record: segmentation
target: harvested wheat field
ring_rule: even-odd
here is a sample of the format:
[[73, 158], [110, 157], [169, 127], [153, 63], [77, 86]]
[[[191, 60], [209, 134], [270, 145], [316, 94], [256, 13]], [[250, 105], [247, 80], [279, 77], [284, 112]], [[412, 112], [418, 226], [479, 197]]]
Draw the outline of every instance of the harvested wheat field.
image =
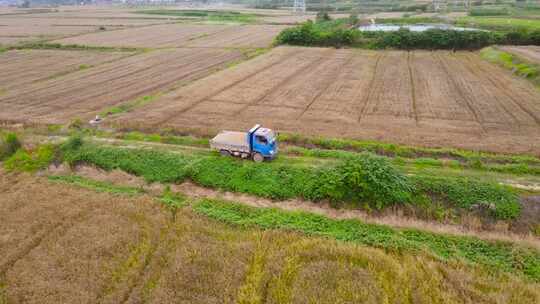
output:
[[0, 82], [0, 88], [5, 94], [10, 90], [33, 83], [61, 76], [68, 73], [92, 67], [117, 60], [131, 55], [134, 53], [122, 52], [73, 51], [51, 50], [11, 50], [0, 55], [0, 64], [2, 67], [3, 76]]
[[[285, 26], [263, 25], [224, 25], [184, 24], [166, 24], [164, 25], [158, 25], [89, 34], [58, 40], [54, 42], [65, 44], [73, 44], [97, 46], [136, 47], [187, 47], [267, 47], [272, 43], [274, 36], [278, 34]], [[160, 36], [155, 34], [160, 32]]]
[[536, 46], [530, 45], [532, 46], [497, 46], [497, 49], [499, 49], [506, 52], [512, 53], [516, 55], [534, 63], [540, 63], [540, 46]]
[[274, 37], [278, 35], [287, 26], [279, 25], [243, 25], [226, 28], [226, 30], [204, 36], [192, 40], [186, 45], [189, 47], [241, 47], [258, 48], [269, 47], [273, 41]]
[[223, 31], [232, 26], [222, 25], [206, 25], [184, 24], [165, 24], [145, 27], [131, 28], [114, 31], [95, 33], [69, 38], [58, 40], [53, 42], [64, 44], [74, 44], [96, 46], [131, 47], [177, 47], [185, 45], [190, 40]]
[[291, 232], [238, 228], [208, 219], [193, 212], [189, 206], [179, 209], [174, 215], [155, 199], [145, 195], [133, 197], [94, 192], [26, 175], [0, 173], [0, 302], [5, 303], [246, 303], [261, 301], [268, 303], [399, 303], [405, 298], [414, 303], [463, 303], [474, 297], [476, 303], [517, 303], [521, 304], [536, 303], [540, 299], [539, 285], [509, 274], [493, 274], [474, 266], [453, 262], [440, 262], [423, 254], [392, 254], [382, 250], [319, 238], [311, 238]]
[[119, 119], [123, 124], [132, 121], [152, 128], [171, 127], [181, 129], [191, 128], [214, 132], [220, 129], [246, 129], [257, 122], [283, 132], [291, 132], [319, 136], [329, 136], [371, 139], [429, 146], [448, 146], [495, 151], [540, 153], [540, 95], [531, 84], [498, 67], [484, 61], [474, 52], [420, 51], [375, 51], [280, 47], [266, 54], [232, 69], [226, 70], [165, 95], [157, 101]]
[[[41, 81], [32, 82], [21, 85], [11, 82], [0, 81], [0, 88], [11, 83], [12, 88], [5, 91], [0, 97], [0, 119], [15, 120], [25, 120], [66, 123], [76, 118], [85, 118], [103, 110], [107, 107], [138, 98], [145, 95], [165, 91], [176, 85], [181, 85], [207, 75], [215, 70], [223, 67], [232, 61], [244, 58], [242, 53], [234, 50], [216, 49], [168, 49], [134, 54], [93, 67], [76, 71]], [[21, 69], [27, 65], [27, 61], [20, 61]], [[11, 51], [0, 56], [12, 56]], [[22, 83], [28, 79], [21, 79]], [[105, 56], [115, 56], [110, 54]]]

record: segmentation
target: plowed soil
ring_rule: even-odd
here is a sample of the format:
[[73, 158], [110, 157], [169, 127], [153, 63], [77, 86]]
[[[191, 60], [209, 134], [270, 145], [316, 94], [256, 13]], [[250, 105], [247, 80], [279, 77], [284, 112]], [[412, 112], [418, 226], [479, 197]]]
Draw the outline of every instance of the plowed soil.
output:
[[284, 27], [279, 25], [217, 25], [189, 24], [167, 24], [163, 25], [158, 25], [104, 32], [93, 33], [55, 41], [55, 42], [65, 44], [73, 44], [97, 46], [136, 47], [231, 47], [267, 47], [272, 43], [273, 39]]
[[109, 62], [131, 55], [131, 53], [123, 52], [101, 52], [79, 51], [38, 50], [37, 50], [11, 50], [0, 55], [0, 65], [2, 68], [3, 75], [0, 81], [0, 88], [6, 92], [17, 87], [26, 86], [32, 83], [63, 75], [64, 74]]
[[[85, 118], [103, 110], [107, 107], [135, 99], [148, 94], [165, 91], [174, 86], [197, 79], [206, 75], [234, 60], [244, 57], [240, 51], [221, 49], [174, 49], [154, 51], [128, 56], [90, 68], [76, 71], [41, 81], [28, 82], [29, 75], [22, 75], [19, 79], [9, 80], [0, 79], [0, 88], [7, 87], [0, 95], [0, 119], [9, 120], [28, 120], [48, 122], [68, 122], [76, 118]], [[11, 69], [31, 72], [28, 60], [21, 60], [12, 64]], [[46, 71], [34, 77], [40, 77], [46, 74], [47, 66], [41, 66], [41, 62], [36, 64]], [[62, 64], [55, 64], [54, 69], [62, 69]], [[0, 56], [14, 56], [10, 51]], [[92, 58], [85, 56], [80, 61]], [[116, 55], [108, 53], [105, 57]], [[48, 51], [44, 54], [50, 54], [55, 52]]]
[[498, 299], [515, 298], [524, 304], [538, 303], [538, 284], [510, 275], [498, 276], [470, 265], [455, 263], [439, 262], [421, 254], [394, 254], [371, 248], [319, 238], [310, 238], [291, 232], [238, 228], [207, 219], [192, 212], [188, 205], [174, 214], [150, 196], [127, 197], [111, 195], [60, 184], [27, 175], [6, 174], [0, 170], [0, 303], [7, 303], [215, 303], [248, 303], [260, 301], [267, 303], [398, 303], [405, 293], [415, 303], [462, 303], [474, 298], [476, 303], [496, 303]]
[[302, 133], [310, 135], [375, 139], [410, 144], [434, 146], [447, 146], [503, 152], [519, 152], [540, 153], [540, 95], [530, 83], [496, 66], [484, 61], [474, 52], [372, 51], [279, 47], [267, 54], [228, 70], [218, 73], [166, 95], [151, 105], [120, 118], [122, 124], [132, 121], [150, 127], [171, 127], [179, 129], [201, 129], [212, 133], [222, 129], [245, 130], [257, 122], [284, 132]]

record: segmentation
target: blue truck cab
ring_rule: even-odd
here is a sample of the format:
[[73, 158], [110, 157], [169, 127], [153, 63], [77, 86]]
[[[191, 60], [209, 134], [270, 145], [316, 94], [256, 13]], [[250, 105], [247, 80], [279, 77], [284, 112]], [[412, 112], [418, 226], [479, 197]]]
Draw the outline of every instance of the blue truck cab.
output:
[[250, 144], [250, 149], [253, 157], [255, 157], [255, 153], [261, 154], [264, 158], [271, 159], [275, 158], [278, 149], [277, 142], [276, 133], [272, 130], [267, 128], [263, 128], [259, 125], [257, 125], [248, 131], [249, 142]]
[[274, 131], [270, 129], [261, 127], [260, 125], [256, 125], [247, 132], [223, 131], [210, 140], [210, 145], [212, 149], [219, 151], [220, 154], [224, 156], [238, 156], [244, 158], [251, 158], [257, 162], [261, 162], [267, 159], [274, 159], [278, 152], [278, 148], [277, 137]]

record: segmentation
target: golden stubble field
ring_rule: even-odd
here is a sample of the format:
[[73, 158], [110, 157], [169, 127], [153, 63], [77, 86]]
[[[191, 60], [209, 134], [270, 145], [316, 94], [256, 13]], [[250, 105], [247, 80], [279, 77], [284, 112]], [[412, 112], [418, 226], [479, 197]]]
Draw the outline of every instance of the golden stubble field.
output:
[[474, 299], [475, 303], [535, 303], [540, 297], [538, 285], [510, 275], [494, 275], [473, 266], [455, 262], [442, 263], [422, 254], [394, 254], [371, 248], [319, 238], [311, 238], [290, 232], [240, 228], [210, 220], [192, 212], [188, 205], [174, 215], [156, 200], [146, 195], [135, 197], [117, 196], [54, 183], [43, 177], [0, 172], [0, 303], [302, 303], [401, 303], [404, 298], [413, 303], [462, 303]]

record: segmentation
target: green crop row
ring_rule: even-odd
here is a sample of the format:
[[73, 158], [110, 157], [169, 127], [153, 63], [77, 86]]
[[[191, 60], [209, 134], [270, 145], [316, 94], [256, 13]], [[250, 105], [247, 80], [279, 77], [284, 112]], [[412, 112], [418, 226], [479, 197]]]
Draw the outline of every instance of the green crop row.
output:
[[284, 211], [272, 208], [255, 208], [235, 203], [206, 199], [195, 204], [193, 208], [196, 212], [212, 218], [233, 224], [244, 226], [256, 226], [266, 229], [283, 229], [299, 231], [307, 234], [328, 237], [343, 241], [353, 242], [364, 245], [376, 247], [398, 252], [407, 251], [425, 251], [443, 260], [456, 259], [487, 266], [492, 269], [520, 273], [536, 281], [540, 281], [540, 254], [535, 250], [514, 245], [504, 242], [490, 242], [471, 237], [457, 236], [438, 234], [412, 229], [394, 229], [386, 226], [371, 224], [367, 224], [357, 220], [337, 220], [310, 213]]
[[324, 149], [339, 150], [347, 150], [359, 152], [367, 151], [381, 155], [394, 157], [398, 156], [408, 158], [422, 157], [443, 158], [449, 158], [465, 162], [473, 162], [477, 161], [495, 163], [529, 164], [534, 165], [540, 165], [540, 158], [528, 155], [515, 155], [499, 154], [465, 150], [450, 148], [434, 148], [418, 147], [370, 141], [331, 138], [311, 137], [307, 137], [296, 134], [279, 134], [279, 142], [292, 144], [311, 148], [316, 147]]
[[[493, 215], [502, 219], [512, 219], [519, 215], [519, 201], [510, 189], [494, 183], [478, 182], [473, 183], [465, 179], [447, 178], [435, 181], [419, 178], [414, 179], [395, 169], [387, 159], [367, 153], [362, 153], [336, 163], [317, 167], [285, 165], [278, 163], [257, 163], [212, 155], [189, 155], [152, 150], [126, 149], [85, 144], [78, 147], [67, 143], [64, 147], [64, 159], [72, 164], [83, 162], [92, 164], [107, 170], [118, 169], [143, 177], [150, 182], [181, 182], [189, 178], [200, 185], [236, 192], [241, 192], [274, 199], [301, 198], [314, 201], [327, 200], [334, 204], [351, 203], [357, 206], [368, 204], [379, 209], [395, 204], [414, 204], [419, 196], [435, 195], [460, 208], [470, 208], [477, 204], [487, 202]], [[457, 194], [463, 191], [474, 194], [468, 201]]]
[[[540, 166], [534, 166], [527, 163], [494, 163], [484, 162], [478, 159], [464, 161], [452, 160], [447, 159], [443, 160], [429, 157], [406, 158], [399, 156], [393, 157], [388, 157], [388, 160], [399, 166], [410, 164], [420, 168], [431, 167], [463, 168], [513, 174], [523, 175], [527, 174], [532, 175], [540, 175]], [[282, 150], [282, 153], [308, 157], [324, 158], [347, 159], [353, 157], [359, 152], [353, 151], [326, 149], [312, 148], [310, 149], [298, 146], [291, 146]]]

